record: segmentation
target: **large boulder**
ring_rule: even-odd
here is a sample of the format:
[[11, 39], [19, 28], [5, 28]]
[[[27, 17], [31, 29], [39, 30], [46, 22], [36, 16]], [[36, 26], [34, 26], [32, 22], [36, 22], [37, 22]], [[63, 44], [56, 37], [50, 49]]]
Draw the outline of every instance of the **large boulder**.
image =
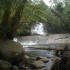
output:
[[[51, 70], [70, 70], [70, 69], [66, 69], [70, 66], [67, 65], [66, 57], [64, 57], [60, 60], [62, 61], [56, 61], [51, 68]], [[68, 67], [67, 68], [67, 66], [68, 66]]]
[[69, 70], [67, 69], [68, 67], [67, 68], [68, 58], [66, 57], [62, 57], [60, 61], [60, 59], [55, 61], [52, 67], [51, 66], [51, 70]]
[[64, 51], [63, 57], [68, 57], [70, 60], [70, 51], [66, 51], [65, 53]]
[[29, 70], [29, 68], [23, 65], [22, 65], [20, 69], [23, 70]]
[[16, 66], [12, 66], [11, 70], [18, 70], [20, 69]]
[[66, 65], [66, 69], [69, 70], [70, 70], [70, 60], [69, 60]]
[[45, 65], [42, 61], [38, 60], [36, 61], [34, 61], [31, 65], [32, 68], [41, 68], [45, 67]]
[[12, 65], [10, 65], [12, 64], [8, 62], [3, 60], [0, 60], [0, 70], [10, 70]]
[[57, 62], [61, 61], [61, 58], [59, 57], [54, 58], [50, 59], [55, 62]]
[[0, 59], [2, 59], [6, 60], [10, 62], [13, 62], [21, 60], [22, 56], [24, 56], [24, 51], [25, 53], [23, 46], [20, 44], [11, 40], [7, 40], [5, 41], [1, 41], [0, 44]]
[[36, 58], [36, 60], [40, 60], [44, 62], [48, 62], [50, 60], [46, 57], [44, 57], [40, 56]]
[[24, 57], [27, 59], [29, 59], [29, 56], [25, 55]]

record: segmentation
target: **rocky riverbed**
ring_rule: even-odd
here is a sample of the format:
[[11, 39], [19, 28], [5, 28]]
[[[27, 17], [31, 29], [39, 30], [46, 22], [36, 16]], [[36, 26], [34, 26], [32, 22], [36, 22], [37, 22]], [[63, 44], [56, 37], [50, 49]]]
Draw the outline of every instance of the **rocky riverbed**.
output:
[[0, 41], [0, 70], [21, 70], [19, 69], [24, 70], [28, 70], [29, 66], [29, 62], [27, 58], [25, 56], [25, 51], [23, 47], [20, 43], [15, 42], [11, 40], [8, 40], [4, 41]]
[[[47, 38], [46, 36], [40, 37], [42, 36], [38, 37], [40, 36], [37, 37], [37, 35], [34, 39], [32, 36], [32, 39], [27, 37], [28, 39], [25, 38], [26, 40], [23, 39], [22, 37], [18, 38], [17, 37], [17, 42], [11, 41], [13, 40], [0, 41], [0, 70], [70, 70], [70, 50], [64, 51], [64, 52], [61, 56], [59, 55], [58, 59], [55, 55], [55, 52], [57, 52], [53, 50], [61, 50], [61, 52], [66, 44], [67, 44], [68, 48], [70, 45], [70, 34], [52, 34], [54, 35], [49, 35]], [[29, 42], [30, 43], [33, 45], [28, 45], [28, 43]], [[28, 41], [27, 43], [27, 41], [27, 39]], [[33, 39], [33, 43], [32, 41]], [[25, 41], [26, 41], [25, 43], [24, 41]], [[36, 44], [35, 42], [36, 40]], [[26, 46], [28, 47], [25, 47]], [[32, 48], [29, 48], [30, 47]]]
[[56, 43], [70, 43], [70, 34], [52, 34], [50, 35], [49, 36], [49, 37], [47, 41], [46, 42], [47, 44]]
[[50, 61], [49, 60], [47, 57], [39, 56], [33, 59], [36, 59], [34, 60], [30, 59], [30, 57], [26, 55], [25, 56], [25, 51], [22, 45], [18, 43], [11, 40], [7, 40], [5, 41], [1, 41], [0, 44], [0, 57], [1, 55], [0, 60], [0, 70], [31, 70], [36, 69], [36, 70], [40, 69], [41, 70], [42, 69], [43, 70], [43, 68], [46, 69], [45, 66], [46, 68], [46, 63]]

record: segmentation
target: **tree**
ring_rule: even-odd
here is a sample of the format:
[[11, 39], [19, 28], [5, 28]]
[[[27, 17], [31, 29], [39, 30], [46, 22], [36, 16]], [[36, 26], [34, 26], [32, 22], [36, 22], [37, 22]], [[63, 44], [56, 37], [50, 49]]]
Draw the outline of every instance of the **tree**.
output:
[[[46, 23], [47, 19], [46, 20], [46, 15], [48, 11], [47, 12], [48, 7], [42, 0], [38, 1], [39, 0], [34, 0], [33, 2], [31, 1], [30, 1], [27, 3], [25, 8], [23, 12], [25, 14], [23, 14], [20, 22], [19, 27], [17, 31], [17, 35], [30, 35], [31, 30], [31, 26], [35, 24], [35, 22], [39, 21], [40, 22]], [[34, 2], [34, 1], [35, 1], [36, 2]], [[25, 26], [25, 27], [24, 28], [24, 26]]]
[[[27, 3], [27, 0], [18, 0], [19, 2], [19, 4], [17, 8], [16, 12], [12, 18], [10, 17], [11, 13], [11, 9], [13, 4], [15, 3], [16, 4], [14, 1], [15, 0], [0, 0], [0, 3], [5, 3], [5, 7], [6, 7], [4, 11], [4, 13], [2, 21], [0, 25], [0, 39], [5, 39], [3, 40], [9, 39], [13, 39], [13, 38], [15, 35], [16, 31], [18, 27], [18, 25], [22, 16], [22, 12], [24, 8], [26, 3]], [[10, 22], [10, 20], [11, 20], [11, 21]]]
[[[69, 33], [70, 32], [70, 21], [69, 18], [70, 18], [70, 13], [69, 13], [70, 12], [69, 6], [70, 6], [70, 1], [69, 0], [63, 0], [63, 1], [60, 1], [60, 0], [51, 0], [51, 2], [53, 2], [54, 3], [53, 8], [52, 7], [50, 9], [51, 12], [50, 12], [51, 13], [50, 16], [48, 14], [49, 18], [48, 18], [47, 27], [48, 27], [48, 32], [50, 32], [50, 33]], [[49, 19], [49, 18], [51, 18]], [[51, 17], [50, 17], [51, 16]], [[57, 21], [57, 22], [56, 22]]]

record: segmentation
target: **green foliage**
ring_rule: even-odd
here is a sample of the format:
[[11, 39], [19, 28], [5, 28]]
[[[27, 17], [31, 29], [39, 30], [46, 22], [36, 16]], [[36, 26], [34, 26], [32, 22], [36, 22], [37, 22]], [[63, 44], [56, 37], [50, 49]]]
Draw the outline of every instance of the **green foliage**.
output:
[[[22, 13], [26, 3], [27, 3], [27, 0], [15, 0], [15, 1], [14, 0], [0, 0], [0, 3], [1, 5], [0, 5], [1, 8], [4, 11], [3, 17], [1, 17], [1, 21], [0, 22], [2, 23], [0, 24], [0, 39], [13, 39], [14, 36], [15, 36], [20, 20], [22, 16]], [[11, 13], [12, 11], [13, 13]], [[13, 5], [14, 5], [14, 8]], [[18, 3], [18, 4], [17, 4]], [[15, 8], [16, 8], [16, 9]], [[1, 10], [0, 10], [1, 11]], [[13, 12], [14, 11], [14, 12]], [[13, 13], [14, 13], [14, 14]], [[13, 15], [12, 14], [13, 14]]]
[[[46, 26], [49, 33], [69, 33], [70, 31], [70, 8], [69, 10], [70, 5], [70, 1], [68, 0], [63, 0], [63, 2], [60, 2], [60, 0], [50, 0], [51, 4], [51, 7], [49, 7], [42, 1], [44, 0], [28, 0], [28, 4], [27, 2], [25, 6], [25, 1], [27, 0], [0, 0], [0, 31], [1, 29], [0, 33], [2, 32], [4, 34], [8, 32], [15, 34], [17, 29], [17, 35], [30, 35], [31, 26], [35, 24], [35, 22], [39, 21], [40, 22], [44, 23], [46, 25], [44, 26], [46, 30]], [[54, 2], [54, 7], [53, 5]]]
[[4, 10], [2, 9], [0, 9], [0, 24], [1, 24], [4, 12]]
[[[67, 1], [63, 0], [63, 2], [57, 1], [58, 0], [54, 1], [56, 0], [52, 0], [54, 3], [54, 7], [52, 8], [50, 8], [50, 13], [53, 13], [49, 15], [52, 15], [48, 17], [47, 28], [48, 26], [48, 32], [53, 33], [69, 33], [70, 31], [70, 8], [69, 10], [70, 4], [69, 3], [70, 1]], [[49, 18], [50, 18], [50, 19], [49, 20]]]
[[[23, 35], [25, 35], [25, 31], [29, 33], [27, 33], [27, 36], [28, 34], [30, 35], [31, 26], [37, 21], [42, 21], [43, 22], [43, 21], [46, 22], [48, 20], [46, 19], [47, 9], [48, 9], [48, 6], [47, 5], [45, 5], [45, 3], [43, 1], [34, 0], [34, 2], [29, 1], [26, 5], [26, 6], [23, 12], [23, 14], [21, 19], [20, 24], [18, 29], [17, 34], [19, 34], [22, 33]], [[25, 26], [29, 27], [26, 29]], [[24, 23], [28, 25], [24, 25]], [[23, 23], [23, 22], [25, 22]], [[22, 25], [20, 26], [20, 25]], [[21, 27], [21, 26], [23, 26]], [[22, 28], [22, 29], [21, 29]], [[20, 31], [19, 31], [20, 30]]]
[[[23, 13], [24, 13], [22, 16], [21, 23], [24, 22], [28, 24], [27, 26], [28, 26], [27, 30], [25, 27], [21, 32], [21, 29], [20, 28], [22, 27], [20, 26], [21, 27], [17, 30], [20, 30], [21, 34], [22, 33], [25, 33], [23, 31], [24, 29], [28, 31], [25, 32], [30, 31], [30, 28], [34, 23], [35, 22], [37, 21], [42, 22], [46, 25], [44, 26], [46, 30], [46, 26], [49, 33], [69, 33], [70, 31], [70, 23], [69, 25], [70, 21], [70, 8], [69, 10], [70, 4], [69, 3], [70, 1], [68, 0], [69, 1], [63, 0], [63, 2], [61, 2], [58, 0], [53, 0], [49, 1], [51, 2], [51, 8], [50, 8], [46, 5], [45, 4], [42, 0], [36, 1], [38, 0], [34, 0], [34, 2], [30, 1], [28, 3], [25, 8]], [[24, 24], [20, 24], [23, 26], [24, 28]], [[54, 7], [53, 4], [52, 3], [54, 3]], [[17, 32], [17, 34], [18, 33], [20, 32]], [[53, 5], [53, 9], [52, 7]]]
[[30, 35], [29, 28], [28, 24], [23, 22], [23, 23], [20, 24], [17, 30], [17, 35], [26, 36]]

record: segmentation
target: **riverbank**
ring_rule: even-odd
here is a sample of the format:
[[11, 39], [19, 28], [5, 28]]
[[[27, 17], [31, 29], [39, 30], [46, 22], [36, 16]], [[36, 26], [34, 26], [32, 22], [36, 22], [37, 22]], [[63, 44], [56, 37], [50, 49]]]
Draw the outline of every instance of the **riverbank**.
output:
[[[17, 40], [17, 42], [11, 41], [6, 41], [0, 42], [0, 53], [1, 57], [0, 58], [0, 63], [1, 61], [3, 66], [4, 66], [3, 63], [4, 65], [4, 61], [6, 66], [7, 65], [6, 62], [5, 62], [6, 60], [7, 62], [10, 66], [8, 66], [7, 70], [15, 70], [13, 69], [16, 68], [16, 70], [20, 70], [18, 69], [24, 70], [22, 69], [29, 70], [33, 70], [31, 65], [33, 62], [35, 63], [37, 63], [33, 61], [36, 61], [36, 58], [39, 56], [48, 58], [50, 60], [46, 63], [43, 63], [43, 66], [45, 68], [42, 68], [38, 69], [40, 68], [34, 69], [35, 70], [51, 70], [52, 63], [54, 66], [53, 62], [55, 61], [59, 61], [58, 60], [57, 56], [55, 55], [55, 51], [60, 50], [58, 51], [63, 51], [64, 45], [65, 47], [66, 43], [69, 48], [69, 49], [68, 51], [70, 51], [70, 49], [69, 45], [70, 47], [69, 39], [70, 41], [69, 35], [67, 35], [67, 36], [63, 34], [63, 37], [59, 37], [61, 36], [60, 34], [58, 38], [57, 35], [58, 35], [57, 33], [56, 37], [52, 38], [52, 37], [56, 35], [48, 36], [49, 37], [45, 36], [39, 36], [41, 37], [37, 36], [33, 37], [34, 36], [30, 37], [32, 36], [28, 37], [30, 36], [26, 37], [22, 37], [16, 38]], [[25, 55], [28, 55], [29, 57], [29, 59], [26, 58]], [[38, 63], [40, 63], [41, 65], [42, 62], [39, 61], [37, 64], [40, 65]], [[60, 57], [61, 59], [62, 61], [62, 56]], [[54, 41], [58, 40], [57, 41], [57, 42]], [[57, 57], [57, 60], [54, 59], [56, 59]], [[63, 41], [64, 39], [64, 43]], [[11, 67], [15, 67], [13, 68]]]
[[28, 70], [28, 69], [30, 65], [29, 64], [30, 62], [29, 61], [25, 56], [25, 51], [23, 47], [20, 43], [12, 41], [13, 40], [7, 40], [3, 41], [0, 41], [0, 70], [21, 70], [19, 69], [24, 70]]
[[[24, 70], [29, 70], [38, 69], [42, 70], [40, 69], [44, 70], [41, 68], [43, 68], [47, 65], [43, 62], [45, 62], [47, 63], [49, 61], [47, 57], [43, 57], [43, 56], [36, 58], [34, 57], [35, 60], [29, 59], [30, 57], [31, 56], [27, 57], [29, 56], [25, 56], [25, 51], [22, 45], [18, 43], [11, 40], [7, 40], [5, 41], [1, 41], [0, 44], [0, 56], [1, 54], [0, 61], [0, 70], [21, 70], [19, 69]], [[39, 55], [40, 55], [40, 54], [39, 53]], [[34, 56], [35, 56], [35, 55], [34, 54]]]

